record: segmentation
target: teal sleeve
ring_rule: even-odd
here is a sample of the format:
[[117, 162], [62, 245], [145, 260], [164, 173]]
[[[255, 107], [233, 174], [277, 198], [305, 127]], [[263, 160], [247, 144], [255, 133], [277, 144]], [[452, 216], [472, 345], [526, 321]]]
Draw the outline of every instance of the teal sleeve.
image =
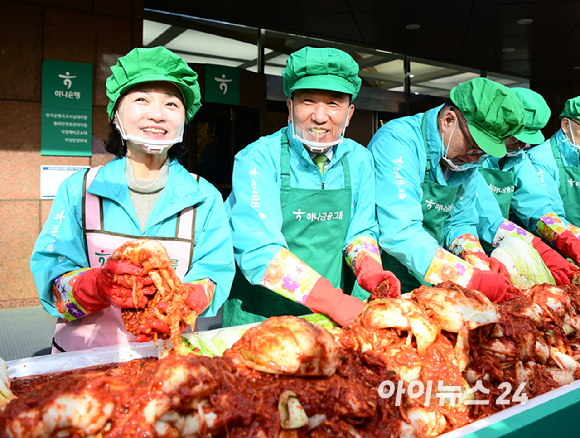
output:
[[215, 316], [217, 312], [229, 295], [235, 272], [235, 268], [231, 235], [221, 195], [213, 186], [201, 178], [199, 183], [202, 190], [207, 196], [206, 200], [198, 207], [196, 217], [196, 235], [192, 263], [189, 270], [184, 277], [184, 282], [189, 282], [200, 279], [209, 278], [215, 285], [213, 300], [201, 316]]
[[356, 237], [366, 236], [370, 237], [378, 242], [379, 236], [375, 205], [375, 170], [372, 156], [368, 150], [357, 143], [348, 164], [351, 169], [352, 203], [351, 216], [345, 241], [343, 247], [343, 251]]
[[272, 155], [263, 151], [267, 148], [258, 148], [263, 143], [267, 138], [247, 147], [235, 156], [232, 179], [232, 191], [225, 203], [232, 235], [235, 260], [241, 271], [251, 284], [259, 285], [268, 265], [281, 248], [289, 249], [281, 231], [282, 223], [282, 216], [280, 202], [279, 176], [280, 172], [279, 160], [274, 160]]
[[484, 177], [477, 171], [475, 176], [476, 190], [476, 209], [478, 218], [477, 231], [479, 239], [493, 245], [493, 240], [498, 230], [504, 219], [498, 203], [494, 195], [491, 191]]
[[560, 180], [558, 166], [550, 145], [549, 140], [533, 148], [526, 154], [536, 171], [537, 177], [544, 188], [545, 192], [548, 196], [554, 213], [564, 220], [566, 216], [562, 199], [559, 192]]
[[369, 145], [369, 149], [373, 155], [376, 173], [376, 206], [379, 225], [379, 246], [396, 258], [419, 277], [423, 278], [439, 246], [437, 242], [423, 227], [423, 216], [421, 202], [423, 194], [422, 184], [425, 177], [426, 161], [426, 154], [420, 131], [420, 120], [414, 126], [407, 122], [399, 120], [393, 120], [379, 130], [372, 139]]
[[549, 213], [555, 213], [560, 216], [562, 206], [560, 206], [559, 214], [555, 211], [559, 209], [553, 206], [551, 198], [546, 191], [545, 186], [541, 181], [538, 172], [527, 155], [524, 155], [524, 159], [515, 169], [515, 191], [511, 203], [511, 210], [525, 226], [528, 231], [535, 233], [537, 232], [537, 223], [539, 218]]
[[55, 308], [52, 297], [52, 284], [55, 279], [66, 273], [80, 269], [89, 267], [81, 219], [82, 185], [85, 169], [76, 173], [64, 181], [60, 186], [55, 197], [48, 217], [38, 238], [35, 243], [31, 257], [30, 266], [42, 306], [48, 313], [56, 317], [60, 316]]

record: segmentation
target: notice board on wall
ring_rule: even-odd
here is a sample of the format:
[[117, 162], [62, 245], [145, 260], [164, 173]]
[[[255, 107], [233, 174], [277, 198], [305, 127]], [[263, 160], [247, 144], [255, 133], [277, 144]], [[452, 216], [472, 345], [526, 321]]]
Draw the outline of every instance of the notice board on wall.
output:
[[44, 60], [42, 71], [42, 98], [41, 155], [71, 156], [92, 156], [92, 64], [69, 62], [54, 60]]

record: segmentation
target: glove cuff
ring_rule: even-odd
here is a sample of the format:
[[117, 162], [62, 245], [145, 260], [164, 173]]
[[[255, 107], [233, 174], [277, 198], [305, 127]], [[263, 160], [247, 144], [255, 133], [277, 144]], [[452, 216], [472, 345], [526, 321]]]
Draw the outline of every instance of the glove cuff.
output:
[[362, 288], [367, 291], [372, 293], [382, 280], [383, 267], [380, 263], [370, 256], [366, 255], [362, 255], [360, 260], [357, 259], [356, 268], [356, 275], [357, 281]]
[[554, 243], [556, 249], [565, 255], [572, 258], [577, 262], [580, 261], [580, 241], [571, 231], [565, 231], [559, 234]]
[[382, 266], [379, 262], [369, 255], [365, 254], [361, 254], [356, 261], [356, 275], [357, 279], [367, 271], [372, 270], [372, 271], [383, 270]]
[[532, 245], [540, 255], [542, 257], [545, 252], [552, 250], [551, 248], [538, 237], [536, 236], [535, 235], [532, 241]]
[[77, 276], [73, 281], [72, 294], [77, 303], [83, 307], [87, 314], [94, 313], [109, 307], [110, 303], [103, 299], [98, 287], [98, 283], [100, 278], [101, 268], [93, 268]]
[[341, 326], [347, 325], [354, 321], [364, 308], [364, 304], [357, 298], [343, 293], [341, 289], [334, 288], [330, 282], [322, 276], [315, 284], [305, 301], [303, 304], [315, 312], [320, 312], [326, 314]]
[[325, 313], [332, 318], [334, 312], [338, 307], [340, 299], [343, 294], [341, 289], [337, 289], [325, 278], [321, 276], [316, 282], [305, 300], [304, 305], [316, 313], [319, 312]]

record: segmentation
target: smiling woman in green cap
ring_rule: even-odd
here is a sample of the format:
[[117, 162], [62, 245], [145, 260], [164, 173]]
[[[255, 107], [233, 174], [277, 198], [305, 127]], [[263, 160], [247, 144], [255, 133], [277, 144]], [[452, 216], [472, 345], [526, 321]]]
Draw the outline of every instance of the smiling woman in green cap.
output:
[[422, 283], [435, 284], [448, 280], [480, 290], [495, 302], [504, 299], [511, 292], [511, 285], [502, 274], [508, 272], [501, 263], [485, 254], [477, 236], [475, 202], [475, 163], [486, 153], [500, 158], [506, 154], [505, 139], [522, 131], [524, 124], [524, 111], [515, 94], [500, 84], [485, 78], [475, 78], [452, 89], [448, 103], [423, 113], [390, 121], [377, 132], [369, 144], [369, 149], [374, 156], [376, 172], [376, 201], [380, 232], [380, 245], [383, 250], [383, 266], [391, 270], [401, 279], [403, 292], [410, 291]]
[[[200, 94], [196, 73], [178, 56], [163, 47], [146, 49], [134, 49], [111, 67], [112, 75], [107, 79], [108, 113], [112, 129], [105, 148], [116, 157], [105, 166], [78, 172], [62, 183], [54, 200], [50, 215], [35, 245], [31, 260], [31, 268], [43, 307], [52, 315], [58, 317], [53, 352], [75, 350], [149, 340], [155, 332], [167, 332], [168, 326], [159, 320], [143, 323], [132, 334], [126, 331], [119, 308], [145, 307], [148, 299], [146, 294], [139, 303], [134, 303], [133, 290], [117, 282], [123, 275], [137, 273], [137, 267], [106, 259], [123, 243], [137, 239], [155, 239], [166, 248], [178, 275], [188, 289], [187, 305], [199, 315], [214, 316], [228, 295], [234, 273], [232, 244], [221, 196], [210, 183], [187, 172], [177, 160], [187, 149], [182, 137], [185, 127], [200, 107]], [[143, 276], [144, 285], [151, 284], [152, 280]]]
[[560, 115], [561, 127], [551, 138], [528, 152], [528, 156], [535, 167], [542, 183], [551, 201], [552, 212], [541, 217], [537, 225], [539, 234], [548, 242], [557, 248], [560, 252], [569, 257], [578, 265], [580, 264], [580, 209], [580, 96], [567, 100]]
[[[503, 158], [490, 157], [483, 161], [478, 170], [476, 207], [478, 219], [477, 232], [488, 253], [493, 250], [507, 234], [531, 243], [550, 270], [557, 284], [569, 284], [576, 268], [536, 236], [538, 221], [547, 214], [553, 214], [550, 199], [536, 175], [536, 170], [522, 149], [528, 145], [536, 145], [544, 141], [544, 137], [540, 130], [545, 127], [549, 119], [551, 112], [543, 97], [534, 91], [523, 88], [512, 88], [524, 108], [526, 120], [524, 130], [520, 133], [508, 138], [505, 142], [508, 153]], [[509, 220], [510, 210], [523, 225], [524, 229]]]
[[[236, 262], [239, 267], [230, 296], [224, 305], [223, 324], [229, 326], [261, 321], [271, 316], [308, 314], [313, 311], [325, 313], [342, 326], [352, 322], [364, 308], [361, 299], [342, 292], [342, 267], [344, 258], [356, 275], [360, 287], [371, 292], [381, 283], [387, 285], [394, 296], [399, 294], [398, 280], [391, 274], [382, 270], [377, 242], [377, 225], [374, 206], [374, 176], [372, 158], [366, 148], [343, 136], [355, 109], [353, 103], [359, 92], [361, 80], [358, 76], [358, 66], [351, 56], [338, 49], [305, 47], [291, 55], [282, 74], [289, 113], [289, 126], [249, 145], [235, 156], [232, 192], [225, 204], [230, 220]], [[357, 289], [362, 299], [369, 295]]]

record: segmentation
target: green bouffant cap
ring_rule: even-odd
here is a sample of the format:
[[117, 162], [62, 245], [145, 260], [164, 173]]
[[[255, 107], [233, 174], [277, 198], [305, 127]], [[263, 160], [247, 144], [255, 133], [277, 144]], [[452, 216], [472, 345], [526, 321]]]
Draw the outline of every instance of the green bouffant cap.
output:
[[516, 135], [516, 139], [528, 144], [536, 145], [544, 142], [545, 138], [540, 130], [545, 127], [548, 122], [551, 115], [551, 110], [543, 97], [539, 94], [529, 89], [516, 87], [511, 89], [516, 95], [522, 104], [526, 116], [525, 126], [522, 132]]
[[487, 153], [495, 157], [504, 157], [507, 151], [503, 141], [509, 137], [519, 134], [523, 130], [525, 123], [525, 115], [523, 107], [515, 93], [508, 88], [494, 81], [484, 78], [474, 78], [455, 87], [451, 91], [450, 97], [452, 101], [462, 113], [467, 121], [469, 130], [478, 146]]
[[331, 48], [319, 48], [306, 47], [290, 55], [282, 74], [284, 81], [284, 93], [290, 99], [293, 91], [299, 89], [310, 89], [334, 91], [351, 95], [353, 101], [359, 93], [362, 81], [358, 75], [359, 67], [353, 58], [342, 50]]
[[200, 100], [201, 98], [199, 86], [197, 80], [197, 73], [192, 70], [183, 59], [164, 47], [157, 47], [153, 48], [136, 48], [123, 57], [119, 58], [116, 65], [111, 67], [112, 75], [106, 80], [106, 93], [110, 100], [107, 109], [110, 120], [114, 118], [114, 108], [117, 101], [124, 93], [134, 86], [147, 82], [165, 81], [176, 85], [181, 91], [185, 101], [185, 114], [186, 124], [190, 121], [201, 106]]
[[580, 95], [567, 101], [561, 114], [560, 115], [560, 119], [563, 119], [565, 117], [569, 118], [580, 119]]

